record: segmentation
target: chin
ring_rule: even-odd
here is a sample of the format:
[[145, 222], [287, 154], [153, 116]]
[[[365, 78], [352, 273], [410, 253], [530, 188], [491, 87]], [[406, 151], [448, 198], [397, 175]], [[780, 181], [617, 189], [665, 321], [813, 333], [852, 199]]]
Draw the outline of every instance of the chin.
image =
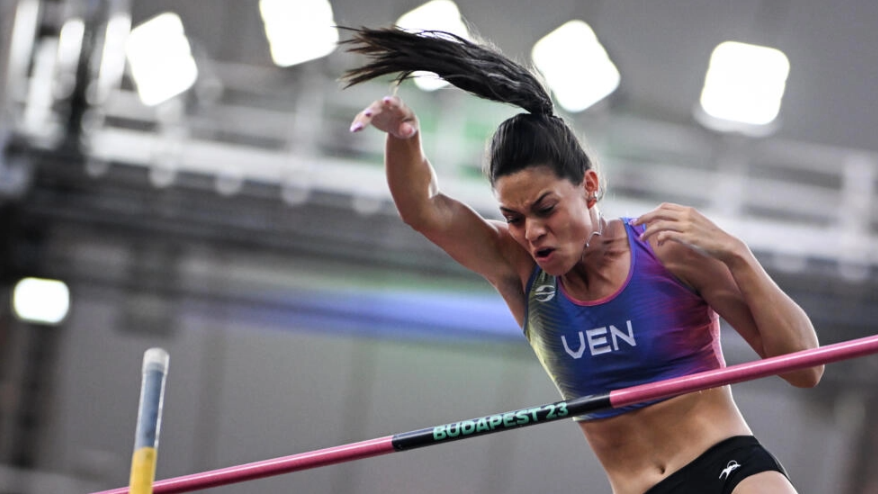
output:
[[553, 263], [547, 266], [540, 266], [543, 271], [549, 275], [558, 277], [566, 274], [572, 270], [572, 266], [569, 267], [555, 263]]

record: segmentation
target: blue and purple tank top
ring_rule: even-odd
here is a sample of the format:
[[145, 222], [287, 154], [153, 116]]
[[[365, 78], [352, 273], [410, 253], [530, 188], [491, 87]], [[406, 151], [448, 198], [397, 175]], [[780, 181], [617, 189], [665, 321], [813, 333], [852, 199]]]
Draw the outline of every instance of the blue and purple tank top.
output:
[[[656, 256], [649, 244], [638, 239], [645, 227], [629, 225], [629, 218], [623, 218], [630, 247], [630, 265], [628, 277], [617, 292], [596, 301], [578, 301], [568, 295], [558, 277], [552, 276], [536, 267], [527, 285], [528, 301], [524, 333], [540, 361], [565, 400], [602, 393], [725, 366], [720, 344], [720, 328], [718, 316], [702, 298], [668, 271]], [[581, 416], [577, 420], [590, 420], [615, 416], [656, 403], [649, 402], [617, 409], [613, 409]]]

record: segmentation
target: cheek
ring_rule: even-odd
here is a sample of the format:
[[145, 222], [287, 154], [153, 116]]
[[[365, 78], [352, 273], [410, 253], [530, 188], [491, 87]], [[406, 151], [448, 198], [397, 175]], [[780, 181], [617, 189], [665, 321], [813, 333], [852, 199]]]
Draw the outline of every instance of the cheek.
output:
[[579, 242], [580, 239], [584, 238], [587, 234], [581, 220], [574, 217], [566, 217], [553, 223], [552, 227], [556, 236], [560, 239]]

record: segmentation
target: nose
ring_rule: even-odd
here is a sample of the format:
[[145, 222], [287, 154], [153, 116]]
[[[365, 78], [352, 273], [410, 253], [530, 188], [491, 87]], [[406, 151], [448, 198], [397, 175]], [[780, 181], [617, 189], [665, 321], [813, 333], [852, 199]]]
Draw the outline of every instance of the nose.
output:
[[525, 237], [530, 243], [538, 239], [545, 234], [545, 230], [544, 225], [540, 221], [528, 219], [525, 226]]

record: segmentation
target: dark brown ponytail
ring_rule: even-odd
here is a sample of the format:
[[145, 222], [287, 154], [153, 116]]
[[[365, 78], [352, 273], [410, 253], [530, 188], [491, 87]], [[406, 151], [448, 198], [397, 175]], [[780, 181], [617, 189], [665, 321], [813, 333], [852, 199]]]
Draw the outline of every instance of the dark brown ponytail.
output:
[[572, 130], [563, 120], [555, 116], [551, 97], [534, 73], [504, 56], [497, 50], [485, 44], [477, 44], [450, 33], [439, 31], [425, 31], [413, 33], [394, 28], [372, 29], [351, 29], [353, 38], [342, 42], [349, 46], [348, 51], [368, 56], [371, 62], [345, 73], [343, 80], [347, 82], [347, 87], [388, 74], [398, 74], [394, 80], [401, 82], [417, 71], [433, 72], [455, 86], [479, 97], [520, 107], [528, 112], [519, 114], [501, 123], [492, 139], [486, 171], [492, 185], [498, 178], [531, 166], [542, 165], [551, 167], [557, 176], [578, 184], [582, 182], [586, 170], [591, 169], [591, 162]]
[[479, 97], [520, 107], [531, 113], [551, 115], [553, 111], [553, 103], [548, 93], [533, 73], [499, 53], [496, 49], [471, 42], [454, 34], [440, 31], [425, 31], [414, 33], [395, 28], [370, 29], [363, 28], [354, 30], [353, 38], [342, 43], [349, 45], [349, 51], [366, 55], [373, 60], [369, 63], [347, 72], [343, 78], [347, 83], [347, 87], [388, 74], [398, 74], [396, 80], [401, 82], [416, 71], [433, 72], [451, 84]]

